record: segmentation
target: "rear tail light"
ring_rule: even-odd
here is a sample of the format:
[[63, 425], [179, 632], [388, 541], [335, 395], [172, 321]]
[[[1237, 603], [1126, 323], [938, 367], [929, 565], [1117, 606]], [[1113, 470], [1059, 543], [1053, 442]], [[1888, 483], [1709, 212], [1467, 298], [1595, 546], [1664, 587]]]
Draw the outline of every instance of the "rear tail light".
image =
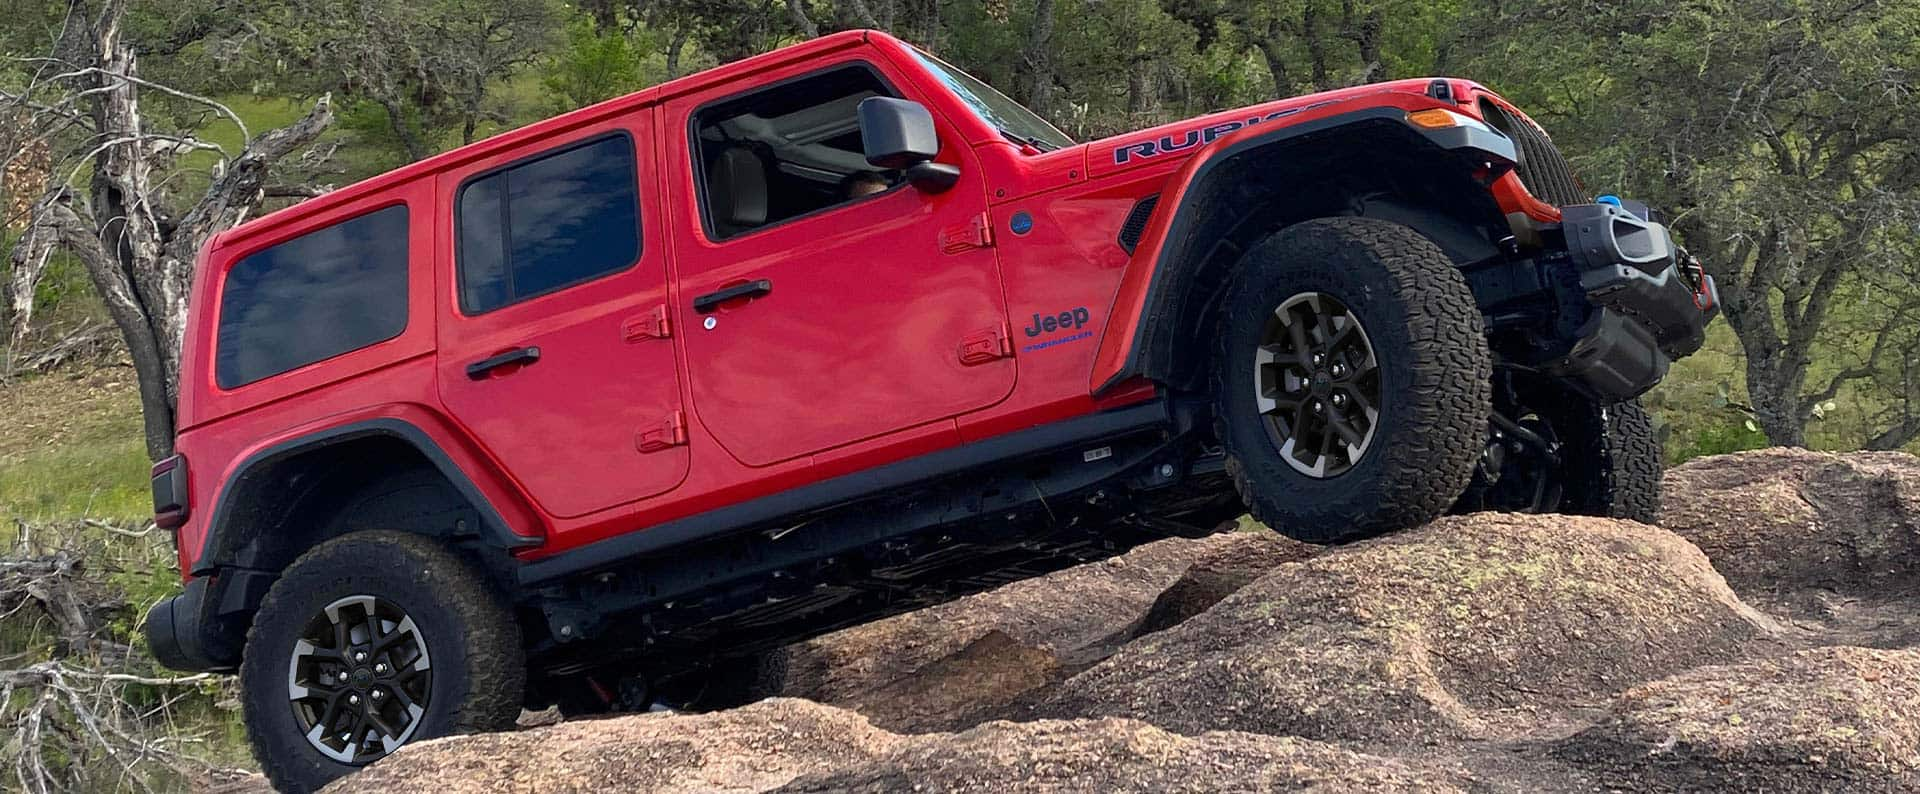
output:
[[185, 456], [176, 455], [156, 463], [152, 468], [152, 478], [151, 482], [155, 524], [162, 529], [177, 529], [186, 523], [189, 513], [188, 469]]

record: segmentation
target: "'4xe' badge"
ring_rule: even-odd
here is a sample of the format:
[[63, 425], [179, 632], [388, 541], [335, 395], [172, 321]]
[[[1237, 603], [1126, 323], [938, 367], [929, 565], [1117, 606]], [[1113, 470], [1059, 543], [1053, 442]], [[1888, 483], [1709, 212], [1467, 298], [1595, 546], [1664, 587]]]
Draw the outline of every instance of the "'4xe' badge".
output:
[[1092, 338], [1093, 332], [1087, 328], [1090, 322], [1090, 312], [1083, 306], [1053, 314], [1033, 314], [1030, 325], [1023, 330], [1027, 338], [1037, 338], [1062, 332], [1071, 332], [1064, 336], [1057, 336], [1024, 346], [1023, 351], [1032, 352], [1072, 342]]

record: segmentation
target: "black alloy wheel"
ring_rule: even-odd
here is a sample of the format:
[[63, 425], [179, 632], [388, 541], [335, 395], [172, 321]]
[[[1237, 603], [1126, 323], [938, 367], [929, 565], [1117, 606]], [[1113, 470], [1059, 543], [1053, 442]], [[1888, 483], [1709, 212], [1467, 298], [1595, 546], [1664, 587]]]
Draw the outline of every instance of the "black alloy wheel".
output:
[[330, 603], [309, 621], [292, 651], [288, 666], [288, 695], [297, 725], [315, 750], [343, 764], [364, 764], [381, 759], [411, 739], [419, 725], [431, 696], [432, 673], [430, 652], [414, 621], [395, 603], [369, 595], [352, 595]]
[[1255, 402], [1284, 461], [1303, 475], [1319, 479], [1336, 477], [1347, 472], [1365, 456], [1377, 433], [1381, 389], [1378, 361], [1364, 327], [1346, 305], [1328, 294], [1310, 291], [1296, 294], [1280, 304], [1266, 324], [1262, 343], [1255, 351]]

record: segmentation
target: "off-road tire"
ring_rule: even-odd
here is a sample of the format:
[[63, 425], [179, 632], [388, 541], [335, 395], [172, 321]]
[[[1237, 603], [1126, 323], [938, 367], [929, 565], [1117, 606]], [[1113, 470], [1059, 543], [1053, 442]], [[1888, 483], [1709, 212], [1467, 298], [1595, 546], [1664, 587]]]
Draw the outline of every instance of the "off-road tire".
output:
[[[1216, 430], [1229, 456], [1227, 468], [1253, 517], [1290, 538], [1321, 544], [1343, 543], [1417, 526], [1439, 516], [1455, 503], [1471, 479], [1487, 433], [1491, 394], [1491, 363], [1481, 314], [1462, 274], [1434, 243], [1407, 227], [1374, 219], [1342, 217], [1312, 220], [1282, 229], [1250, 249], [1238, 265], [1222, 302], [1213, 360]], [[1285, 300], [1306, 290], [1338, 298], [1361, 324], [1380, 365], [1380, 404], [1371, 443], [1349, 470], [1320, 479], [1297, 471], [1282, 458], [1253, 399], [1256, 374], [1252, 365], [1268, 319]]]
[[1664, 455], [1650, 416], [1637, 399], [1594, 409], [1583, 417], [1590, 428], [1579, 441], [1566, 443], [1562, 454], [1567, 456], [1568, 489], [1560, 512], [1577, 515], [1590, 515], [1626, 519], [1652, 524], [1658, 521]]
[[440, 736], [511, 729], [520, 711], [526, 674], [519, 627], [479, 572], [431, 538], [399, 532], [371, 531], [337, 537], [314, 548], [289, 565], [263, 599], [248, 636], [240, 671], [244, 719], [256, 759], [272, 784], [282, 792], [311, 792], [360, 767], [323, 756], [305, 738], [288, 703], [289, 662], [302, 628], [330, 603], [354, 595], [371, 595], [401, 605], [431, 652], [430, 695], [409, 742]]
[[785, 647], [744, 656], [719, 659], [707, 670], [704, 691], [692, 707], [702, 711], [722, 710], [742, 706], [782, 694], [789, 669], [790, 653]]
[[[1496, 398], [1496, 410], [1539, 432], [1544, 431], [1557, 446], [1558, 464], [1509, 457], [1497, 486], [1488, 486], [1484, 472], [1477, 476], [1454, 510], [1457, 514], [1483, 511], [1544, 512], [1628, 519], [1652, 524], [1658, 520], [1664, 455], [1651, 418], [1638, 399], [1608, 404], [1554, 383], [1518, 377], [1510, 390], [1495, 389], [1511, 396]], [[1518, 487], [1510, 487], [1503, 481], [1509, 477], [1546, 478], [1552, 502], [1538, 508], [1529, 501], [1538, 480], [1522, 479]]]
[[1638, 399], [1607, 405], [1564, 389], [1534, 388], [1534, 408], [1555, 426], [1561, 444], [1563, 496], [1559, 513], [1628, 519], [1650, 524], [1658, 521], [1664, 455], [1651, 418]]

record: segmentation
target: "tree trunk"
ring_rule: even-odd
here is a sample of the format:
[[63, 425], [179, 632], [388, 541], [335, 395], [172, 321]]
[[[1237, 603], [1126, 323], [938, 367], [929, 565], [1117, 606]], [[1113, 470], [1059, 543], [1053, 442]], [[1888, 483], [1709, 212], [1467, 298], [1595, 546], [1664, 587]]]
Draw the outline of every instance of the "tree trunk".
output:
[[1152, 58], [1137, 58], [1129, 67], [1127, 75], [1127, 113], [1137, 120], [1157, 110], [1159, 99], [1154, 71], [1156, 64]]
[[1308, 0], [1302, 8], [1300, 23], [1300, 35], [1307, 49], [1309, 64], [1310, 90], [1321, 91], [1331, 88], [1329, 58], [1319, 19], [1319, 8], [1315, 0]]
[[1756, 422], [1772, 444], [1779, 446], [1806, 447], [1806, 413], [1801, 405], [1800, 392], [1805, 376], [1795, 378], [1777, 355], [1757, 355], [1749, 348], [1746, 366], [1748, 389]]
[[689, 37], [689, 30], [684, 26], [676, 26], [666, 53], [666, 76], [668, 80], [677, 79], [680, 75], [680, 63], [684, 49]]
[[1051, 57], [1052, 35], [1054, 27], [1054, 0], [1036, 0], [1033, 18], [1023, 59], [1028, 71], [1029, 96], [1026, 103], [1030, 109], [1043, 116], [1050, 112], [1052, 91], [1055, 78]]
[[1362, 12], [1356, 10], [1354, 0], [1342, 0], [1342, 34], [1357, 47], [1362, 67], [1360, 73], [1352, 83], [1359, 85], [1379, 80], [1385, 69], [1381, 48], [1381, 37], [1384, 24], [1381, 11], [1377, 8]]
[[[43, 254], [38, 256], [16, 257], [8, 279], [0, 284], [0, 309], [7, 312], [9, 350], [16, 349], [30, 331], [34, 312], [38, 285], [48, 263], [49, 255]], [[6, 370], [0, 370], [0, 375], [6, 374]]]
[[1289, 68], [1286, 64], [1281, 46], [1275, 37], [1271, 35], [1260, 40], [1256, 45], [1268, 67], [1274, 86], [1274, 98], [1285, 98], [1292, 95], [1293, 89]]
[[157, 460], [173, 453], [176, 370], [171, 369], [161, 341], [155, 332], [154, 319], [136, 294], [128, 272], [103, 243], [102, 227], [111, 228], [113, 224], [97, 225], [76, 211], [65, 193], [50, 194], [35, 211], [33, 222], [15, 249], [13, 259], [16, 265], [35, 259], [44, 260], [55, 247], [65, 249], [82, 262], [108, 312], [122, 336], [135, 369], [140, 395], [146, 445], [150, 458]]
[[65, 61], [81, 66], [74, 70], [75, 98], [88, 112], [101, 143], [92, 152], [91, 211], [74, 205], [74, 197], [63, 189], [50, 193], [37, 204], [27, 231], [14, 253], [15, 263], [42, 263], [56, 246], [79, 258], [126, 344], [138, 378], [148, 452], [156, 460], [172, 453], [179, 385], [179, 366], [195, 259], [212, 235], [244, 221], [260, 204], [269, 166], [314, 140], [332, 121], [330, 98], [322, 97], [306, 117], [290, 126], [252, 138], [240, 154], [216, 171], [204, 195], [175, 222], [164, 214], [165, 192], [149, 178], [156, 165], [170, 164], [173, 156], [146, 133], [138, 102], [138, 68], [133, 52], [120, 35], [125, 3], [109, 1], [96, 16], [76, 4], [69, 23], [84, 25], [95, 19], [86, 36], [74, 36], [60, 54]]
[[787, 0], [786, 4], [792, 21], [797, 31], [807, 39], [817, 38], [820, 34], [819, 26], [810, 19], [804, 7], [804, 0]]
[[398, 101], [388, 97], [381, 97], [376, 100], [384, 110], [389, 123], [389, 127], [401, 144], [411, 162], [417, 162], [425, 159], [432, 154], [425, 142], [408, 121], [404, 108]]
[[581, 0], [579, 5], [582, 10], [587, 13], [593, 22], [596, 32], [603, 34], [619, 30], [619, 16], [618, 11], [621, 4], [618, 0]]
[[865, 0], [849, 0], [847, 6], [853, 20], [859, 27], [869, 29], [884, 29], [882, 25], [871, 10]]

